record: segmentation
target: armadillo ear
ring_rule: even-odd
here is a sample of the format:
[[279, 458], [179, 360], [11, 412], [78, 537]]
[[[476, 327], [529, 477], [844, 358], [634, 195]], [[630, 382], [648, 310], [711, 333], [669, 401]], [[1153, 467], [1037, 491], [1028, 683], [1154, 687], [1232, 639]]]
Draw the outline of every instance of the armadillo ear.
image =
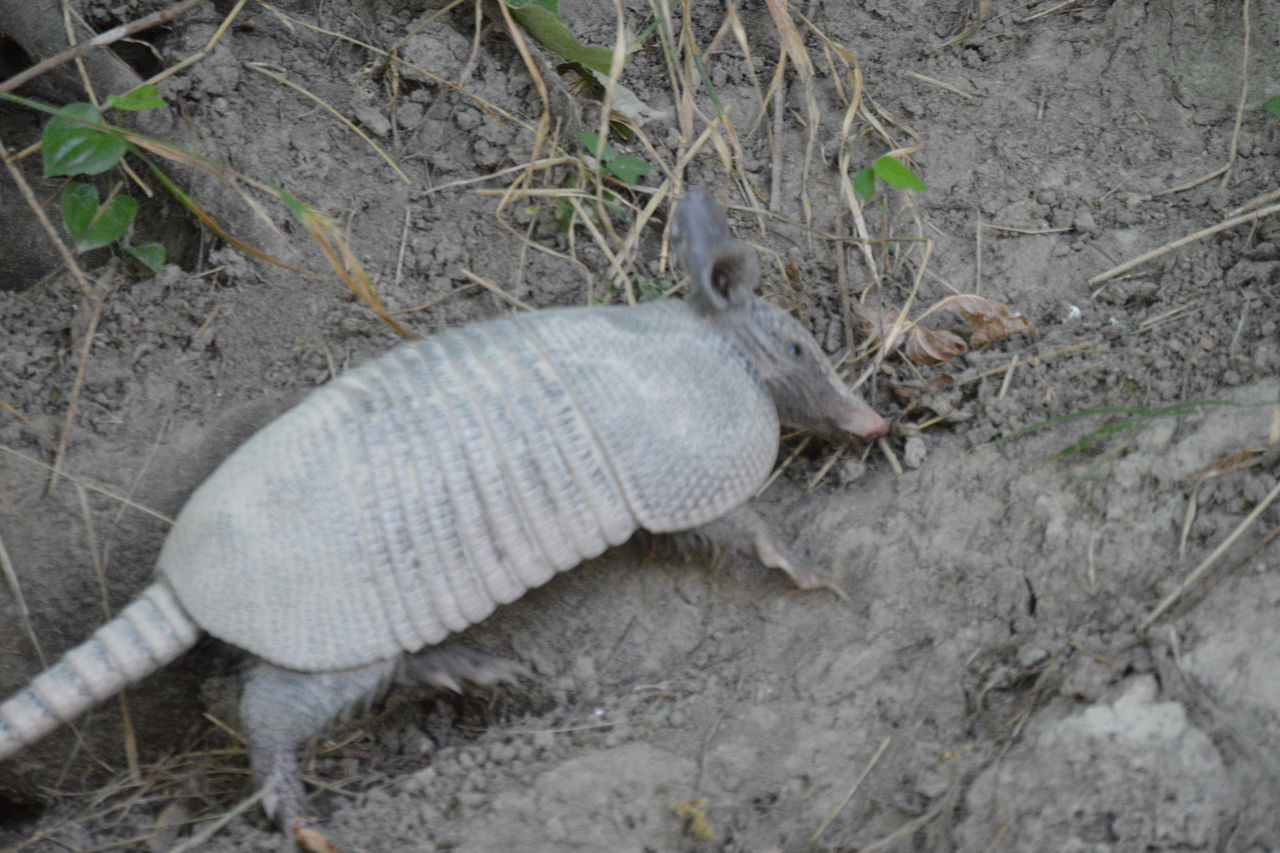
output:
[[705, 288], [713, 306], [718, 310], [725, 311], [745, 304], [751, 299], [760, 275], [758, 258], [754, 250], [736, 239], [721, 243], [706, 272], [706, 281], [698, 283]]
[[730, 311], [749, 303], [759, 278], [759, 264], [756, 252], [732, 236], [725, 213], [706, 190], [694, 187], [677, 205], [671, 220], [671, 236], [678, 256], [693, 280], [689, 296], [695, 309], [706, 314]]

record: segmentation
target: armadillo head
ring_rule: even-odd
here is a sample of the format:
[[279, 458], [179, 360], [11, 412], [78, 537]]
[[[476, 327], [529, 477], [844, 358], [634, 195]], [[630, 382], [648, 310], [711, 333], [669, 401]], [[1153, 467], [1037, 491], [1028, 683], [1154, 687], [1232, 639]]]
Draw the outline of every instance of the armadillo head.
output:
[[852, 434], [864, 439], [870, 439], [887, 433], [887, 423], [860, 396], [849, 390], [837, 374], [812, 335], [794, 318], [764, 300], [754, 300], [748, 311], [748, 319], [738, 336], [743, 341], [773, 398], [781, 421], [786, 424], [810, 430], [836, 441], [845, 440]]
[[842, 383], [809, 331], [788, 314], [756, 297], [753, 291], [759, 277], [758, 258], [753, 250], [732, 236], [725, 214], [706, 191], [694, 188], [681, 200], [672, 217], [671, 233], [676, 252], [693, 279], [689, 299], [691, 306], [737, 342], [772, 395], [780, 420], [792, 426], [809, 429], [835, 440], [846, 440], [851, 434], [867, 440], [887, 433], [884, 419]]

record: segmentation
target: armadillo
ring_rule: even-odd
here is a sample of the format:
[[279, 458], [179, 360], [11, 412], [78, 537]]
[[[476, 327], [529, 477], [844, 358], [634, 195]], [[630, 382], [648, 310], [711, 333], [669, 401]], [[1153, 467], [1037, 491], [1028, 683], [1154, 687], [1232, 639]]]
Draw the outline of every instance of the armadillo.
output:
[[807, 589], [824, 584], [816, 574], [796, 564], [746, 503], [769, 475], [777, 454], [780, 421], [839, 437], [884, 435], [886, 422], [840, 380], [812, 336], [797, 320], [753, 294], [759, 275], [757, 254], [731, 234], [725, 213], [704, 190], [691, 190], [678, 204], [669, 224], [673, 245], [692, 282], [687, 299], [541, 310], [475, 323], [407, 343], [321, 387], [240, 446], [190, 497], [161, 548], [155, 581], [104, 627], [0, 707], [0, 759], [179, 656], [205, 631], [256, 657], [241, 699], [242, 721], [265, 808], [290, 832], [308, 821], [296, 753], [302, 744], [339, 716], [367, 703], [396, 679], [447, 686], [508, 680], [519, 666], [440, 643], [498, 608], [643, 529], [655, 533], [693, 531], [751, 552]]

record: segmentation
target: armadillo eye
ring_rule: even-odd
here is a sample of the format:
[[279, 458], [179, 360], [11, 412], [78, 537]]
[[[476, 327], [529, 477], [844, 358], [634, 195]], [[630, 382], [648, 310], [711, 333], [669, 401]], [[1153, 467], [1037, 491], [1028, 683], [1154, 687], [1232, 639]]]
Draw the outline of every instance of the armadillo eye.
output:
[[793, 342], [789, 344], [787, 352], [794, 358], [799, 358], [802, 353], [801, 345], [797, 342]]

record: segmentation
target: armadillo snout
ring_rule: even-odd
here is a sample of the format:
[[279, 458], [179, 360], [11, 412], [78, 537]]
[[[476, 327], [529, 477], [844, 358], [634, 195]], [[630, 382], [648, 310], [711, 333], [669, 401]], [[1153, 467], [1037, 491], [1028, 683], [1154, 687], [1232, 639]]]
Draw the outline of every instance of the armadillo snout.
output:
[[862, 439], [867, 440], [885, 435], [888, 430], [888, 425], [884, 418], [874, 410], [860, 398], [852, 394], [852, 399], [837, 423], [837, 427], [843, 432], [852, 434]]

